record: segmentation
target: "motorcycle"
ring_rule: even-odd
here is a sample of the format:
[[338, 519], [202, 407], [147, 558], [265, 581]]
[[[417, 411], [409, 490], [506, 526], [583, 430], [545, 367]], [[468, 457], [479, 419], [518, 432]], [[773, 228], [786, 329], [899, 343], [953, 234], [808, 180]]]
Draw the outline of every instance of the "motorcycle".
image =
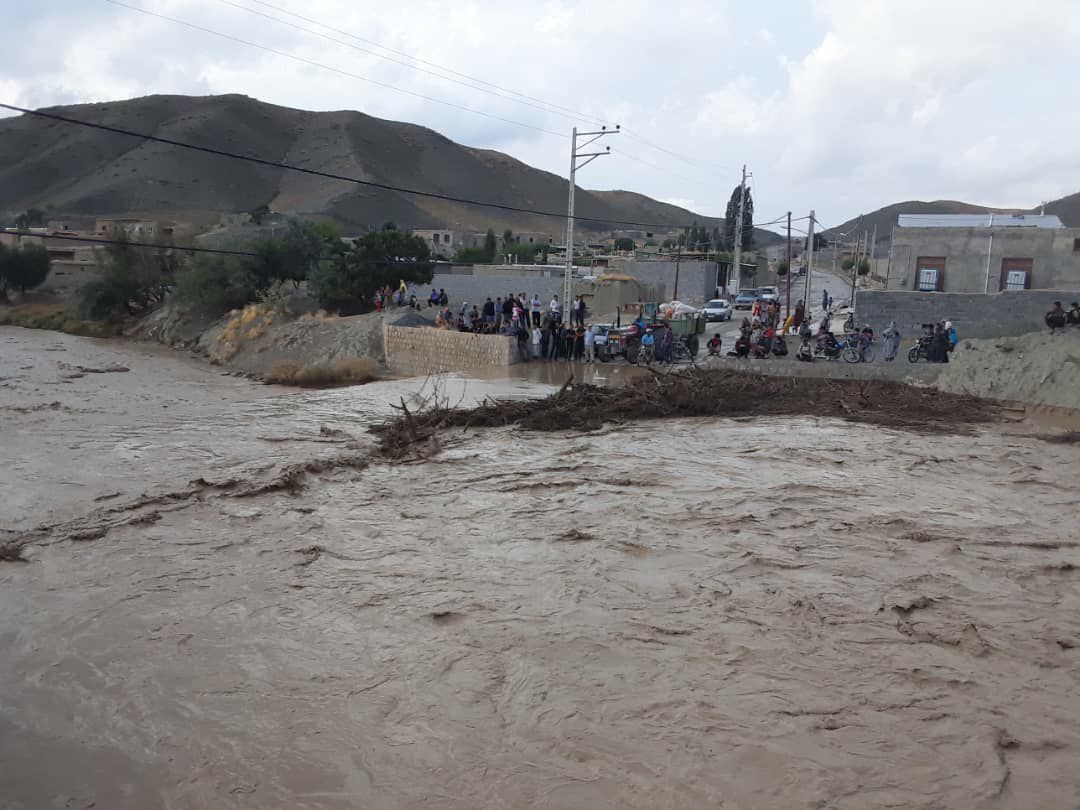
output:
[[916, 363], [921, 359], [929, 360], [929, 353], [932, 337], [924, 336], [919, 338], [917, 342], [909, 351], [907, 356], [909, 363]]

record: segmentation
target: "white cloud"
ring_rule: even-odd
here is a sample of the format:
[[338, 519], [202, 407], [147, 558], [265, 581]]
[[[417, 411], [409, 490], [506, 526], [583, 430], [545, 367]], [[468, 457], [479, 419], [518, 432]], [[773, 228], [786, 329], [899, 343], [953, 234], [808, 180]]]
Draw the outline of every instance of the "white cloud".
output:
[[[764, 3], [754, 7], [693, 0], [663, 7], [647, 0], [607, 3], [582, 0], [402, 0], [377, 7], [340, 0], [275, 0], [275, 5], [465, 74], [625, 127], [615, 155], [587, 166], [580, 179], [588, 186], [629, 189], [688, 204], [705, 214], [721, 214], [744, 161], [771, 196], [755, 201], [760, 212], [816, 209], [832, 221], [900, 199], [967, 195], [974, 201], [1016, 206], [1080, 190], [1080, 167], [1074, 157], [1080, 112], [1067, 96], [1073, 76], [1080, 75], [1080, 4], [1073, 0], [1043, 0], [1035, 11], [1012, 0], [791, 0], [779, 16]], [[371, 44], [322, 30], [357, 47], [338, 44], [212, 0], [123, 0], [389, 85], [483, 111], [485, 118], [114, 6], [55, 0], [7, 20], [4, 76], [0, 80], [0, 99], [30, 106], [127, 97], [154, 92], [244, 93], [275, 103], [310, 109], [356, 108], [374, 115], [420, 123], [470, 145], [500, 149], [547, 170], [565, 173], [567, 140], [535, 130], [569, 134], [574, 116], [537, 108], [484, 84], [486, 92], [373, 56]], [[228, 0], [276, 17], [282, 14], [247, 0]]]

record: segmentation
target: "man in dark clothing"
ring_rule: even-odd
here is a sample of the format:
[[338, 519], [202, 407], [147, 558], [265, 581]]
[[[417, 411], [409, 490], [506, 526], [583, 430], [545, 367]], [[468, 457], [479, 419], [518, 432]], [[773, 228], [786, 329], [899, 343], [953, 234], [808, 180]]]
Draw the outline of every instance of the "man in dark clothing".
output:
[[529, 359], [529, 331], [519, 322], [515, 335], [519, 357], [522, 362], [527, 362]]
[[488, 297], [483, 306], [483, 314], [484, 322], [488, 324], [495, 324], [495, 305], [490, 297]]
[[540, 359], [547, 359], [549, 351], [551, 334], [550, 326], [546, 323], [541, 330], [540, 355]]
[[948, 350], [949, 344], [948, 335], [944, 328], [943, 324], [940, 323], [935, 326], [928, 353], [928, 361], [938, 363], [948, 363]]
[[563, 356], [569, 363], [573, 358], [574, 347], [575, 341], [575, 331], [573, 327], [568, 327], [564, 330], [563, 337]]
[[563, 328], [561, 324], [557, 322], [552, 326], [551, 333], [551, 344], [550, 359], [553, 361], [560, 359], [562, 351], [563, 338], [562, 334]]
[[503, 300], [502, 307], [502, 316], [504, 324], [511, 321], [514, 307], [514, 302], [512, 297], [509, 296]]
[[585, 322], [586, 310], [586, 304], [583, 297], [579, 297], [577, 305], [577, 318], [579, 327], [583, 327]]
[[795, 308], [792, 324], [797, 329], [801, 327], [806, 315], [804, 301], [799, 300]]
[[1066, 327], [1067, 321], [1067, 316], [1060, 301], [1055, 301], [1052, 308], [1045, 316], [1045, 323], [1049, 326], [1052, 334], [1057, 329]]
[[1080, 303], [1076, 302], [1072, 302], [1070, 310], [1066, 313], [1066, 324], [1072, 326], [1080, 326]]
[[440, 288], [439, 293], [439, 300], [438, 302], [440, 306], [444, 307], [448, 306], [449, 300], [448, 296], [444, 288]]

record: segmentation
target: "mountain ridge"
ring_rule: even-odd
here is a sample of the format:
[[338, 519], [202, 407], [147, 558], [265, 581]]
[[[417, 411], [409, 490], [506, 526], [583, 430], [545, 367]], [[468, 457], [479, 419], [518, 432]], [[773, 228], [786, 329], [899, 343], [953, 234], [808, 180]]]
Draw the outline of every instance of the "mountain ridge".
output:
[[[44, 111], [101, 124], [392, 186], [546, 212], [552, 215], [516, 212], [425, 197], [249, 163], [136, 138], [27, 115], [0, 119], [0, 211], [15, 213], [35, 206], [65, 216], [111, 216], [137, 213], [212, 225], [223, 213], [247, 212], [261, 205], [302, 217], [331, 217], [347, 227], [372, 227], [391, 219], [403, 227], [444, 227], [468, 231], [503, 230], [550, 233], [557, 243], [565, 225], [566, 179], [494, 150], [461, 145], [425, 126], [377, 118], [354, 110], [315, 112], [279, 106], [236, 94], [208, 96], [154, 95], [125, 100], [50, 107]], [[626, 228], [660, 233], [696, 223], [713, 229], [723, 222], [631, 191], [579, 189], [575, 192], [580, 231], [596, 233]], [[777, 238], [773, 233], [757, 231], [765, 243]], [[650, 222], [655, 226], [624, 226], [619, 222]]]

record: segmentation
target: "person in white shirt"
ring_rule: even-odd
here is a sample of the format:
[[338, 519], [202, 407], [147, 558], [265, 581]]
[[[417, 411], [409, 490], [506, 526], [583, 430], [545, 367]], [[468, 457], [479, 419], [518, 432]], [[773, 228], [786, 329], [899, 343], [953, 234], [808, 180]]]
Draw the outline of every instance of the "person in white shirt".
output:
[[537, 327], [540, 326], [542, 310], [541, 300], [538, 294], [534, 294], [531, 301], [531, 310], [533, 325]]
[[560, 312], [560, 305], [558, 295], [554, 295], [549, 304], [549, 311], [553, 318], [557, 321], [561, 320], [559, 316]]
[[541, 345], [542, 333], [539, 325], [535, 325], [532, 330], [531, 336], [532, 350], [532, 355], [534, 359], [539, 358], [541, 354]]
[[585, 363], [594, 363], [595, 357], [595, 333], [591, 327], [588, 327], [585, 332], [584, 339]]

